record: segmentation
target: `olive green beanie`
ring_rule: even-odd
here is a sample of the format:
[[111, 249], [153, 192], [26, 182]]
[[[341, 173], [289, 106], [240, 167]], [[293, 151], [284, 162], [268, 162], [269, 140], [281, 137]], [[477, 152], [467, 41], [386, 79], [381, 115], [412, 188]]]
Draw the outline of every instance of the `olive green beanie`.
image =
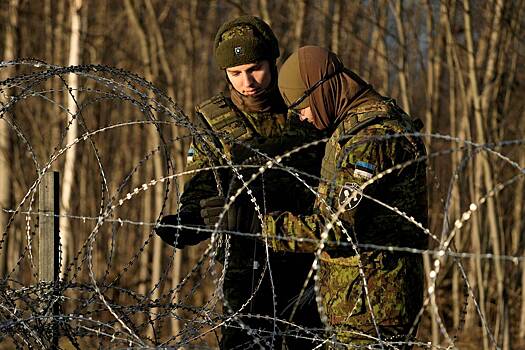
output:
[[221, 69], [251, 63], [262, 60], [275, 60], [280, 54], [277, 40], [271, 28], [260, 18], [253, 16], [242, 16], [223, 24], [219, 29], [216, 35], [214, 45], [214, 53], [217, 66]]
[[[291, 105], [306, 93], [307, 88], [301, 76], [298, 52], [294, 52], [283, 64], [280, 70], [278, 80], [278, 86], [282, 96], [287, 106]], [[298, 105], [293, 109], [303, 109], [309, 107], [309, 96]]]

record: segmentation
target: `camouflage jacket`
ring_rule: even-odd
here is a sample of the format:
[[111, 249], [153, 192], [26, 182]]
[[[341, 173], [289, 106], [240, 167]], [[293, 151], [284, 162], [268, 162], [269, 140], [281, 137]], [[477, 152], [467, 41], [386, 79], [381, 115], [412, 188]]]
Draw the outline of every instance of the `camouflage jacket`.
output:
[[[283, 154], [295, 148], [323, 137], [322, 133], [292, 117], [288, 118], [285, 112], [277, 113], [268, 112], [256, 113], [248, 113], [237, 109], [230, 99], [220, 94], [196, 107], [196, 123], [201, 134], [194, 136], [189, 152], [186, 171], [218, 166], [236, 166], [244, 180], [248, 180], [250, 175], [259, 169], [252, 167], [265, 164], [268, 160], [263, 154], [272, 157]], [[315, 198], [313, 193], [291, 175], [281, 170], [269, 170], [249, 187], [251, 193], [263, 211], [287, 210], [305, 213], [312, 210]], [[180, 215], [200, 225], [200, 200], [218, 195], [219, 188], [227, 199], [242, 185], [241, 181], [231, 169], [221, 169], [216, 171], [207, 171], [189, 174], [181, 199]], [[305, 181], [317, 187], [318, 182], [311, 179], [319, 176], [322, 152], [319, 146], [309, 148], [285, 159], [282, 164], [311, 175]], [[237, 229], [242, 232], [252, 232], [250, 225], [241, 225], [251, 220], [252, 216], [244, 216], [238, 220], [240, 225]], [[252, 198], [244, 193], [239, 200], [236, 207], [242, 207], [243, 200], [252, 203]], [[283, 190], [296, 195], [283, 197]]]
[[[237, 175], [248, 181], [261, 164], [265, 164], [269, 159], [257, 154], [256, 150], [273, 158], [304, 144], [324, 137], [314, 128], [301, 123], [297, 118], [288, 118], [285, 113], [246, 113], [237, 109], [227, 97], [217, 95], [197, 107], [196, 120], [197, 128], [188, 157], [187, 171], [216, 166], [227, 166], [216, 171], [203, 171], [190, 174], [180, 200], [181, 206], [178, 214], [164, 217], [163, 222], [179, 219], [184, 225], [205, 226], [200, 214], [200, 200], [218, 195], [219, 186], [225, 198], [229, 198], [242, 184]], [[243, 312], [273, 316], [273, 305], [276, 300], [278, 317], [285, 317], [281, 313], [302, 288], [313, 259], [312, 254], [293, 254], [269, 251], [273, 278], [271, 284], [268, 275], [268, 268], [263, 278], [262, 272], [266, 261], [266, 246], [256, 238], [232, 234], [230, 238], [229, 260], [223, 287], [225, 299], [232, 310], [238, 310], [251, 296], [260, 279], [262, 280], [257, 292]], [[254, 215], [255, 203], [264, 212], [288, 210], [305, 214], [313, 210], [315, 195], [293, 176], [281, 170], [272, 168], [257, 178], [236, 201], [238, 232], [245, 233], [260, 231], [261, 223]], [[284, 160], [282, 164], [315, 176], [304, 178], [311, 185], [317, 187], [323, 150], [319, 146], [305, 149]], [[190, 245], [209, 238], [208, 234], [189, 229], [178, 233], [192, 238]], [[223, 330], [224, 342], [241, 342], [241, 329], [235, 335], [227, 333], [236, 327]], [[170, 244], [176, 232], [165, 232], [161, 237]], [[313, 303], [314, 315], [310, 314], [304, 318], [310, 320], [318, 319], [317, 311]], [[257, 318], [246, 322], [253, 328], [265, 327], [256, 323]], [[239, 169], [239, 174], [233, 173], [228, 161]], [[257, 165], [251, 168], [242, 168], [242, 165]]]
[[[225, 197], [232, 193], [242, 185], [236, 174], [228, 168], [228, 162], [241, 168], [240, 172], [244, 179], [249, 179], [245, 175], [254, 172], [250, 170], [242, 170], [242, 166], [251, 166], [265, 164], [268, 159], [258, 153], [259, 152], [271, 157], [282, 154], [297, 147], [323, 137], [323, 134], [293, 118], [287, 118], [285, 111], [278, 113], [271, 112], [255, 113], [247, 113], [240, 110], [226, 96], [219, 94], [204, 102], [196, 107], [195, 124], [196, 128], [193, 132], [193, 141], [188, 153], [184, 191], [180, 199], [181, 206], [178, 214], [165, 216], [162, 222], [176, 223], [180, 222], [187, 226], [205, 226], [200, 214], [200, 200], [218, 195], [220, 190]], [[260, 180], [250, 187], [262, 211], [289, 210], [305, 213], [313, 208], [314, 195], [295, 179], [282, 171], [267, 171], [261, 179], [264, 183], [264, 190]], [[318, 147], [311, 147], [285, 160], [283, 164], [300, 170], [318, 177], [322, 155], [322, 150]], [[169, 230], [157, 230], [166, 243], [173, 244], [175, 233], [193, 237], [188, 244], [192, 245], [209, 238], [209, 234], [190, 229], [173, 232]], [[237, 229], [251, 233], [249, 224]], [[282, 197], [284, 189], [297, 195]], [[198, 169], [220, 167], [216, 170], [198, 171]], [[250, 221], [252, 218], [245, 215], [241, 221]], [[309, 177], [310, 184], [317, 186]], [[247, 199], [245, 194], [240, 202]]]
[[[322, 166], [319, 193], [313, 214], [305, 216], [290, 212], [281, 212], [266, 216], [262, 235], [275, 250], [299, 252], [315, 252], [320, 246], [322, 232], [328, 233], [320, 259], [318, 286], [322, 302], [320, 306], [326, 317], [325, 322], [333, 327], [338, 341], [353, 344], [374, 342], [367, 338], [358, 336], [359, 332], [372, 336], [377, 336], [373, 318], [381, 331], [382, 337], [406, 335], [422, 303], [423, 281], [421, 256], [378, 250], [358, 248], [358, 255], [349, 242], [360, 245], [367, 244], [421, 248], [427, 248], [427, 237], [412, 219], [427, 228], [426, 149], [421, 139], [412, 135], [401, 135], [418, 131], [413, 121], [391, 100], [383, 100], [363, 106], [346, 116], [337, 127], [326, 145]], [[366, 294], [359, 266], [362, 268], [368, 289]], [[372, 314], [365, 298], [367, 294], [372, 306]]]

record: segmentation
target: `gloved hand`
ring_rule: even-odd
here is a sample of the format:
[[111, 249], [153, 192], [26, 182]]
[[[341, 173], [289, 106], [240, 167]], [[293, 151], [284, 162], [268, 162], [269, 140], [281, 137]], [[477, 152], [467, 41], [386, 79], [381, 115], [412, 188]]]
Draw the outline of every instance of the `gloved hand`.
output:
[[[212, 197], [200, 201], [201, 211], [201, 217], [203, 218], [205, 225], [212, 229], [216, 226], [215, 225], [219, 220], [220, 215], [225, 209], [225, 202], [224, 198], [220, 196]], [[229, 210], [225, 214], [222, 219], [219, 229], [231, 231], [235, 231], [237, 228], [237, 208], [234, 203], [230, 205]]]
[[196, 230], [175, 228], [169, 226], [181, 225], [198, 226], [203, 224], [198, 222], [187, 217], [182, 213], [179, 215], [167, 215], [162, 218], [159, 224], [155, 229], [156, 234], [160, 236], [163, 241], [177, 248], [183, 248], [189, 245], [194, 245], [210, 237], [210, 234], [205, 232], [200, 232]]

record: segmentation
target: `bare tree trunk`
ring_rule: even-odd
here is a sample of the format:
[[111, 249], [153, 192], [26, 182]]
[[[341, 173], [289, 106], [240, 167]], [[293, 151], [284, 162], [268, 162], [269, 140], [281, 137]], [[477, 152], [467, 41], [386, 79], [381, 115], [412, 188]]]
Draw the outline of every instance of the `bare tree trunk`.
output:
[[[433, 9], [429, 0], [426, 0], [427, 14], [427, 36], [429, 39], [428, 56], [429, 60], [427, 64], [428, 65], [427, 74], [427, 107], [425, 113], [425, 129], [426, 133], [432, 133], [433, 129], [432, 124], [433, 116], [438, 115], [438, 110], [440, 95], [439, 83], [441, 79], [442, 63], [442, 52], [441, 50], [443, 38], [441, 27], [436, 28], [433, 18]], [[441, 12], [445, 11], [443, 3], [440, 7]], [[431, 143], [431, 138], [427, 141], [430, 148]], [[440, 24], [442, 24], [443, 20], [442, 16], [440, 16]]]
[[[12, 193], [13, 192], [12, 183], [11, 134], [9, 125], [2, 118], [0, 121], [0, 226], [1, 232], [5, 231], [9, 218], [10, 214], [2, 210], [12, 208]], [[9, 61], [15, 59], [15, 53], [16, 31], [18, 20], [18, 14], [19, 0], [9, 0], [8, 11], [6, 21], [4, 49], [4, 60]], [[7, 235], [0, 251], [0, 278], [3, 278], [8, 268], [9, 260], [8, 262], [9, 240]], [[3, 68], [0, 80], [7, 79], [9, 70]], [[0, 96], [0, 103], [3, 104], [7, 102], [4, 98], [4, 96]]]
[[322, 18], [321, 24], [322, 23], [319, 27], [319, 32], [320, 36], [318, 40], [319, 40], [321, 46], [329, 48], [331, 41], [331, 35], [332, 35], [331, 31], [333, 23], [332, 24], [333, 19], [332, 8], [333, 1], [322, 1], [320, 5], [321, 7], [320, 12], [321, 20]]
[[[505, 2], [498, 0], [494, 0], [491, 5], [493, 16], [491, 16], [492, 22], [491, 26], [486, 27], [487, 47], [486, 64], [484, 69], [485, 73], [481, 83], [481, 103], [482, 113], [486, 121], [485, 126], [488, 130], [488, 139], [492, 138], [494, 141], [498, 141], [497, 136], [498, 125], [497, 111], [494, 107], [497, 105], [498, 95], [502, 87], [503, 82], [501, 78], [502, 72], [498, 69], [506, 62], [506, 58], [500, 56], [507, 56], [510, 51], [505, 51], [506, 38], [504, 30], [505, 26], [502, 19], [505, 6]], [[502, 246], [502, 251], [504, 251], [505, 240], [501, 240]], [[511, 72], [503, 72], [510, 76]], [[502, 228], [501, 221], [499, 227]], [[511, 21], [507, 18], [506, 21]], [[498, 205], [498, 212], [500, 212]]]
[[[296, 5], [297, 7], [293, 9], [297, 11], [297, 16], [295, 16], [295, 23], [293, 32], [294, 34], [293, 43], [292, 47], [296, 50], [302, 45], [304, 38], [304, 26], [306, 14], [307, 12], [307, 8], [306, 4], [307, 0], [298, 0]], [[290, 2], [290, 5], [293, 6], [292, 2]]]
[[[476, 142], [481, 143], [486, 142], [484, 131], [483, 118], [483, 106], [487, 104], [484, 97], [480, 96], [477, 81], [477, 70], [475, 64], [473, 37], [471, 22], [470, 4], [468, 0], [463, 0], [464, 10], [465, 34], [467, 47], [468, 59], [468, 71], [470, 84], [471, 96], [473, 100], [476, 131]], [[487, 206], [486, 210], [490, 236], [493, 248], [493, 253], [497, 256], [501, 254], [499, 232], [496, 215], [496, 206], [494, 197], [487, 198]], [[492, 174], [490, 167], [484, 153], [476, 156], [476, 178], [482, 178], [484, 186], [487, 192], [494, 189]], [[498, 317], [502, 317], [504, 305], [503, 290], [504, 278], [500, 259], [494, 259], [494, 264], [497, 287], [497, 293]], [[495, 337], [497, 340], [498, 329], [495, 328]], [[477, 194], [476, 198], [481, 198]]]
[[[67, 25], [65, 18], [66, 4], [66, 0], [55, 0], [56, 5], [55, 26], [53, 32], [53, 51], [52, 62], [53, 64], [62, 65], [66, 64], [64, 56], [65, 49], [64, 36], [65, 32], [64, 29]], [[53, 110], [54, 118], [58, 118], [63, 111], [61, 110], [60, 106], [65, 104], [64, 101], [64, 93], [61, 91], [62, 83], [60, 79], [53, 79], [53, 99], [55, 102]], [[60, 132], [59, 128], [52, 128], [52, 140], [60, 140]]]
[[[195, 45], [197, 45], [194, 29], [191, 24], [197, 22], [197, 1], [193, 0], [186, 4], [183, 10], [186, 15], [187, 21], [180, 23], [183, 31], [188, 34], [185, 37], [184, 45], [189, 55], [185, 57], [185, 63], [182, 68], [181, 75], [181, 82], [183, 86], [183, 104], [187, 109], [194, 104], [194, 99], [195, 81], [192, 77], [195, 70], [195, 54], [196, 50]], [[175, 290], [180, 283], [181, 275], [181, 271], [183, 256], [187, 256], [191, 248], [184, 250], [176, 250], [174, 256], [171, 285], [171, 289]], [[171, 318], [171, 329], [172, 335], [178, 334], [180, 330], [180, 325], [177, 317]], [[177, 167], [185, 162], [183, 150], [182, 142], [178, 142], [182, 147], [178, 149], [177, 154], [180, 158]], [[178, 177], [179, 184], [177, 194], [183, 189], [184, 181], [183, 177]], [[179, 303], [179, 293], [172, 296], [172, 303]], [[180, 128], [174, 129], [174, 136], [178, 136], [182, 134]], [[175, 208], [179, 208], [178, 198], [176, 198], [177, 202]], [[261, 2], [260, 6], [266, 5]], [[201, 294], [207, 293], [202, 290]], [[183, 168], [178, 168], [179, 172]], [[174, 316], [178, 316], [177, 311]], [[193, 263], [193, 260], [188, 263]]]
[[[171, 98], [175, 99], [173, 83], [173, 73], [167, 59], [167, 56], [164, 47], [164, 39], [160, 30], [153, 7], [150, 0], [146, 0], [145, 2], [149, 17], [150, 25], [151, 30], [158, 46], [158, 55], [160, 62], [160, 66], [168, 84], [168, 94]], [[184, 147], [181, 140], [175, 142], [174, 146], [175, 162], [175, 172], [180, 174], [184, 169]], [[172, 290], [180, 283], [180, 273], [182, 252], [177, 252], [174, 257], [173, 267]], [[156, 255], [160, 256], [161, 254], [163, 243], [157, 236], [154, 242], [154, 251]], [[177, 317], [172, 317], [171, 328], [172, 334], [177, 334], [180, 328]], [[184, 179], [178, 176], [175, 180], [176, 191], [177, 195], [181, 191], [184, 185]], [[172, 134], [175, 138], [182, 134], [177, 125], [173, 124], [172, 129]], [[190, 89], [189, 97], [191, 101], [191, 85], [189, 81], [184, 84], [185, 88]], [[153, 274], [154, 277], [160, 277], [160, 269], [156, 269]], [[178, 303], [178, 295], [175, 295], [173, 302]], [[192, 29], [188, 27], [190, 36], [192, 38]], [[196, 9], [196, 3], [192, 2], [191, 6]], [[185, 106], [191, 105], [193, 103], [188, 104], [186, 99]], [[193, 45], [193, 39], [190, 40]], [[178, 202], [178, 198], [174, 199]], [[160, 267], [160, 263], [157, 265]]]
[[502, 15], [504, 7], [504, 4], [502, 0], [496, 0], [494, 4], [494, 8], [493, 23], [489, 31], [490, 39], [486, 66], [482, 84], [483, 88], [481, 95], [481, 101], [482, 115], [487, 116], [491, 104], [490, 97], [491, 93], [495, 86], [491, 82], [494, 78], [496, 71], [497, 58], [499, 52], [498, 47], [500, 44], [502, 32]]
[[[143, 29], [131, 0], [125, 0], [125, 9], [132, 28], [138, 38], [140, 50], [145, 77], [148, 81], [152, 81], [151, 66], [150, 58], [146, 34]], [[141, 296], [146, 296], [148, 288], [147, 287], [147, 282], [150, 276], [150, 261], [149, 257], [150, 253], [150, 245], [146, 245], [141, 253], [140, 260], [141, 264], [139, 274], [141, 283], [139, 284], [138, 291]], [[152, 218], [151, 199], [150, 201], [151, 191], [149, 191], [144, 194], [142, 217], [144, 221], [148, 221]], [[149, 235], [149, 228], [145, 227], [142, 240], [141, 245], [146, 241]], [[144, 180], [147, 181], [150, 164], [149, 163], [144, 166], [145, 173]], [[151, 139], [145, 143], [144, 152], [149, 152]], [[152, 327], [148, 327], [147, 333], [150, 338], [154, 334]], [[152, 309], [149, 313], [144, 313], [144, 317], [149, 321]], [[150, 281], [154, 281], [152, 277]]]
[[259, 10], [261, 14], [261, 18], [271, 27], [272, 25], [271, 18], [269, 14], [268, 5], [268, 0], [259, 0]]
[[377, 8], [378, 16], [377, 21], [377, 25], [375, 26], [371, 36], [372, 40], [373, 49], [368, 52], [369, 62], [375, 62], [375, 66], [378, 75], [377, 77], [380, 83], [379, 88], [382, 94], [390, 95], [389, 69], [388, 56], [386, 42], [386, 35], [385, 30], [388, 18], [388, 11], [387, 0], [380, 0], [379, 5]]
[[[157, 52], [156, 48], [155, 35], [153, 40], [148, 40], [149, 36], [146, 32], [139, 20], [134, 7], [130, 0], [125, 0], [125, 6], [128, 17], [139, 39], [141, 56], [144, 64], [145, 78], [153, 83], [158, 73], [158, 65], [155, 57]], [[161, 293], [160, 279], [162, 263], [162, 242], [159, 237], [153, 236], [152, 241], [151, 264], [151, 299], [156, 300], [160, 297]], [[159, 184], [153, 191], [148, 191], [145, 195], [145, 212], [144, 220], [155, 220], [154, 216], [162, 208], [163, 188]], [[160, 139], [155, 126], [150, 126], [148, 130], [149, 136], [146, 144], [148, 145], [146, 151], [149, 152], [160, 144]], [[153, 158], [152, 177], [159, 178], [163, 176], [163, 168], [161, 158], [161, 153]], [[154, 324], [148, 330], [148, 334], [151, 338], [155, 336]], [[155, 315], [158, 310], [154, 307], [150, 312]], [[157, 113], [152, 111], [153, 118], [157, 120]], [[151, 4], [146, 3], [146, 7], [150, 6], [150, 12], [152, 11]]]
[[400, 51], [399, 54], [399, 61], [398, 65], [399, 69], [399, 85], [402, 104], [402, 108], [410, 115], [410, 101], [408, 87], [408, 77], [407, 54], [408, 49], [405, 37], [405, 32], [402, 15], [403, 15], [403, 0], [399, 0], [394, 2], [394, 9], [395, 19], [398, 35]]
[[[459, 131], [457, 114], [460, 108], [456, 94], [456, 90], [459, 83], [457, 80], [462, 79], [455, 74], [454, 59], [454, 55], [452, 47], [454, 44], [451, 34], [451, 30], [446, 5], [440, 4], [440, 20], [441, 26], [446, 38], [446, 67], [448, 67], [449, 87], [449, 103], [450, 135], [457, 135], [461, 138], [464, 133], [464, 130]], [[454, 327], [458, 327], [461, 320], [461, 306], [460, 301], [463, 300], [462, 293], [460, 286], [460, 274], [458, 268], [454, 267], [452, 271], [452, 293], [453, 315], [453, 323]], [[460, 217], [460, 185], [457, 181], [453, 186], [451, 196], [449, 212], [449, 219], [447, 219], [447, 224], [454, 221], [454, 218]], [[458, 167], [461, 161], [461, 155], [457, 152], [452, 154], [451, 161], [452, 165], [451, 168], [452, 172], [459, 171]], [[458, 251], [462, 251], [462, 232], [458, 230], [454, 239], [455, 247]], [[427, 128], [427, 132], [431, 132], [431, 128]], [[449, 227], [443, 231], [448, 232]]]
[[[512, 236], [515, 243], [512, 252], [513, 255], [518, 253], [519, 238], [522, 234], [524, 213], [523, 206], [523, 196], [525, 179], [520, 179], [517, 187], [515, 203], [513, 215], [514, 220], [514, 224], [511, 236]], [[519, 331], [520, 338], [525, 339], [525, 267], [525, 263], [522, 263], [521, 280], [521, 309]], [[525, 153], [521, 152], [520, 159], [519, 165], [525, 164]]]
[[[431, 312], [431, 328], [432, 340], [432, 344], [434, 347], [438, 347], [439, 343], [439, 327], [437, 319], [437, 315], [433, 312]], [[427, 285], [429, 285], [430, 281], [430, 273], [432, 269], [430, 258], [431, 257], [427, 254], [423, 255], [423, 259], [424, 265], [425, 276], [427, 276]]]
[[[524, 213], [523, 209], [524, 199], [524, 195], [525, 187], [524, 189], [525, 179], [521, 178], [517, 183], [515, 189], [515, 196], [513, 208], [513, 213], [512, 228], [510, 236], [511, 236], [511, 254], [515, 256], [519, 254], [519, 250], [520, 238], [523, 231], [523, 223]], [[520, 159], [519, 164], [525, 164], [525, 157], [523, 151], [520, 155]], [[525, 313], [523, 316], [525, 317]]]
[[515, 14], [512, 20], [511, 25], [512, 30], [509, 30], [509, 36], [511, 39], [507, 49], [503, 50], [501, 56], [506, 56], [509, 50], [512, 52], [512, 58], [510, 59], [509, 68], [510, 73], [507, 80], [507, 84], [505, 90], [505, 95], [503, 101], [503, 110], [505, 114], [511, 111], [511, 101], [513, 101], [512, 97], [514, 94], [513, 84], [515, 84], [519, 57], [521, 56], [519, 51], [514, 48], [522, 44], [520, 38], [516, 37], [513, 33], [521, 32], [522, 20], [525, 10], [525, 1], [521, 0], [516, 7], [518, 8], [513, 11]]
[[[450, 70], [453, 66], [453, 71], [450, 75], [456, 77], [456, 85], [459, 91], [459, 97], [457, 103], [461, 111], [461, 117], [458, 137], [461, 139], [471, 139], [470, 130], [470, 103], [465, 82], [463, 76], [464, 70], [461, 65], [456, 43], [453, 34], [450, 19], [455, 17], [449, 11], [454, 8], [455, 4], [453, 3], [448, 6], [441, 6], [442, 17], [444, 21], [444, 27], [446, 31], [447, 55], [447, 63]], [[479, 296], [477, 299], [482, 315], [486, 315], [485, 310], [485, 295], [480, 257], [476, 257], [470, 261], [467, 277], [471, 286], [473, 295], [469, 296], [469, 299], [476, 297], [475, 292], [477, 286]], [[471, 220], [471, 229], [469, 234], [471, 243], [470, 248], [466, 245], [462, 248], [472, 251], [475, 254], [481, 254], [480, 227], [480, 218], [477, 216]], [[479, 323], [473, 302], [469, 301], [467, 308], [467, 312], [465, 322], [465, 329], [472, 330]], [[470, 182], [470, 197], [473, 202], [477, 201], [478, 195], [475, 189], [477, 186]], [[455, 287], [456, 293], [454, 297], [459, 297], [459, 284]], [[488, 345], [485, 331], [483, 327], [484, 338], [483, 339], [485, 345]], [[462, 246], [461, 238], [457, 236], [458, 247]], [[457, 160], [453, 162], [457, 164], [461, 161], [461, 157], [458, 153]], [[460, 318], [459, 315], [454, 318], [455, 322], [459, 322]], [[459, 312], [459, 305], [455, 305], [455, 312]], [[459, 217], [459, 207], [458, 210], [456, 218]], [[470, 175], [474, 170], [470, 168]], [[456, 169], [457, 165], [452, 168]], [[470, 178], [475, 176], [469, 175]]]
[[341, 26], [341, 22], [342, 0], [335, 0], [333, 12], [332, 22], [331, 37], [331, 43], [330, 47], [333, 52], [337, 53], [339, 52], [340, 38]]
[[[174, 88], [174, 80], [173, 78], [174, 74], [169, 63], [167, 58], [168, 56], [165, 49], [164, 39], [159, 27], [151, 0], [146, 0], [145, 2], [148, 13], [152, 31], [158, 46], [158, 56], [160, 63], [160, 67], [163, 73], [167, 83], [167, 91], [169, 96], [174, 100], [176, 99]], [[184, 168], [185, 158], [184, 147], [182, 140], [174, 143], [175, 167], [176, 167], [175, 172], [181, 172]], [[172, 131], [173, 136], [177, 137], [181, 135], [182, 131], [177, 125], [173, 124]], [[179, 189], [182, 190], [184, 184], [183, 177], [177, 177], [176, 181]]]
[[[512, 44], [517, 28], [521, 22], [521, 17], [513, 14], [522, 12], [523, 4], [513, 3], [506, 3], [502, 1], [496, 0], [493, 21], [493, 30], [490, 34], [490, 46], [484, 80], [484, 88], [482, 94], [482, 106], [488, 119], [489, 129], [493, 135], [492, 139], [497, 142], [501, 140], [505, 134], [500, 124], [502, 114], [510, 112], [495, 107], [499, 104], [500, 96], [505, 94], [505, 90], [513, 90], [505, 81], [513, 82], [516, 71], [512, 63], [516, 53]], [[502, 346], [503, 350], [510, 350], [513, 346], [513, 338], [511, 334], [510, 305], [510, 295], [509, 290], [518, 290], [520, 286], [515, 279], [510, 278], [503, 265], [503, 276], [501, 296], [498, 289], [498, 295], [501, 304], [498, 303], [499, 311], [498, 316], [500, 320], [500, 325], [496, 325], [496, 329], [501, 331]], [[494, 200], [497, 213], [497, 223], [501, 241], [501, 254], [508, 254], [512, 247], [512, 233], [510, 241], [504, 237], [509, 237], [505, 229], [504, 220], [505, 201], [501, 202], [499, 193]], [[503, 19], [505, 17], [505, 22], [511, 22], [506, 26]], [[520, 192], [523, 196], [523, 187]]]
[[[151, 24], [151, 29], [157, 42], [158, 48], [158, 56], [160, 61], [160, 65], [168, 85], [168, 94], [174, 101], [176, 97], [174, 91], [173, 73], [167, 59], [167, 55], [164, 48], [164, 39], [158, 25], [153, 7], [150, 0], [145, 1]], [[182, 139], [174, 142], [175, 173], [183, 171], [185, 162], [184, 155], [184, 147]], [[181, 275], [180, 271], [182, 264], [182, 251], [176, 251], [174, 256], [172, 278], [172, 289], [174, 290], [180, 281]], [[178, 334], [180, 330], [180, 326], [177, 317], [171, 317], [171, 335]], [[175, 179], [176, 194], [180, 193], [184, 185], [184, 178], [180, 176]], [[175, 139], [183, 133], [177, 125], [173, 124], [172, 129], [172, 134]], [[177, 294], [173, 296], [173, 303], [177, 304], [179, 296]], [[162, 249], [162, 242], [157, 238], [156, 242], [159, 246], [158, 249]], [[178, 207], [178, 197], [174, 199], [177, 201], [176, 207]], [[154, 250], [156, 251], [157, 247], [155, 245]]]
[[[52, 17], [51, 0], [45, 0], [44, 5], [44, 9], [45, 31], [45, 36], [48, 38], [52, 38], [53, 36]], [[45, 44], [45, 60], [52, 63], [53, 57], [53, 49], [52, 40], [47, 40]], [[45, 83], [51, 91], [52, 88], [52, 80], [50, 80]]]
[[[160, 237], [153, 235], [150, 242], [152, 244], [151, 271], [151, 283], [150, 288], [152, 292], [151, 298], [154, 302], [158, 300], [162, 293], [161, 275], [163, 255], [162, 252], [163, 243]], [[159, 185], [155, 186], [153, 191], [149, 190], [145, 198], [152, 197], [152, 211], [150, 216], [145, 216], [145, 220], [152, 221], [157, 219], [157, 215], [161, 209], [163, 197], [163, 186]], [[158, 65], [155, 56], [157, 51], [156, 46], [155, 39], [148, 40], [149, 44], [151, 61], [151, 79], [147, 79], [153, 81], [158, 75]], [[153, 159], [153, 168], [151, 172], [154, 178], [159, 179], [164, 175], [161, 157], [163, 156], [162, 150]], [[156, 126], [149, 126], [149, 135], [147, 144], [149, 145], [148, 152], [160, 145], [160, 138]], [[150, 337], [154, 337], [157, 329], [152, 329], [149, 333]], [[158, 115], [156, 111], [151, 111], [155, 120], [158, 120]], [[152, 314], [154, 315], [158, 313], [158, 309], [153, 307]], [[147, 234], [151, 233], [151, 229], [149, 229]]]
[[525, 288], [522, 287], [525, 286], [525, 262], [522, 261], [521, 285], [522, 285], [521, 292], [521, 313], [520, 324], [519, 335], [521, 339], [525, 338]]
[[195, 54], [196, 36], [195, 38], [191, 22], [196, 15], [196, 8], [197, 4], [195, 0], [191, 0], [185, 5], [188, 6], [183, 9], [187, 15], [188, 20], [182, 23], [184, 32], [187, 33], [184, 43], [187, 51], [189, 54], [186, 58], [186, 64], [184, 67], [183, 76], [184, 104], [187, 108], [192, 108], [194, 97], [194, 85], [193, 73], [196, 68], [195, 65]]
[[[65, 215], [70, 214], [72, 193], [74, 184], [74, 176], [76, 160], [76, 148], [75, 146], [66, 151], [62, 183], [61, 206], [61, 213]], [[70, 3], [71, 30], [68, 65], [75, 66], [79, 64], [80, 60], [80, 38], [81, 14], [82, 0], [76, 0]], [[72, 119], [67, 132], [66, 140], [66, 144], [72, 144], [78, 135], [78, 120], [77, 113], [79, 113], [77, 104], [78, 98], [78, 76], [75, 74], [69, 74], [68, 79], [68, 86], [69, 88], [67, 100], [68, 111]], [[60, 229], [62, 241], [61, 277], [63, 276], [72, 248], [70, 245], [72, 237], [71, 228], [69, 218], [65, 217], [60, 220]]]
[[[469, 279], [472, 289], [472, 293], [471, 298], [475, 298], [474, 292], [477, 285], [479, 295], [478, 302], [481, 313], [486, 316], [485, 309], [485, 293], [483, 281], [483, 276], [480, 255], [482, 251], [480, 233], [480, 223], [481, 219], [478, 217], [474, 217], [471, 224], [472, 228], [471, 232], [472, 244], [471, 250], [473, 254], [477, 254], [475, 258], [471, 260], [471, 265], [469, 271]], [[466, 326], [471, 329], [475, 327], [479, 322], [478, 316], [474, 308], [474, 303], [471, 301], [468, 306], [467, 313]], [[484, 349], [488, 349], [488, 339], [486, 330], [484, 326], [482, 329], [483, 333], [483, 343]], [[477, 197], [475, 189], [476, 183], [475, 181], [472, 190], [471, 188], [472, 197], [475, 201]]]
[[[140, 283], [138, 287], [138, 294], [146, 300], [148, 292], [148, 281], [153, 281], [151, 274], [151, 269], [152, 265], [150, 257], [153, 254], [150, 249], [151, 243], [146, 245], [140, 255], [140, 265], [139, 269]], [[150, 191], [144, 194], [142, 214], [143, 220], [147, 221], [152, 217], [151, 198]], [[154, 337], [154, 325], [151, 320], [151, 316], [154, 310], [147, 309], [143, 314], [144, 320], [151, 324], [147, 329], [147, 333], [148, 337]], [[142, 232], [142, 237], [140, 245], [144, 245], [149, 236], [149, 227], [145, 226]], [[148, 174], [153, 172], [148, 170], [152, 168], [150, 162], [144, 165], [145, 176], [142, 178], [147, 182]], [[145, 151], [148, 152], [147, 142], [146, 144]]]

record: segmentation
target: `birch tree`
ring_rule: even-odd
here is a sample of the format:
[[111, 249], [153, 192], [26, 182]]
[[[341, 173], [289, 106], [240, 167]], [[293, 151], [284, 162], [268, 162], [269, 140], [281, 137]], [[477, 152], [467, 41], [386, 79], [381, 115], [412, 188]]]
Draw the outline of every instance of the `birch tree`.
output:
[[[0, 120], [0, 214], [0, 228], [3, 233], [6, 229], [10, 213], [3, 211], [11, 208], [12, 202], [12, 182], [11, 135], [10, 128], [5, 119], [5, 114]], [[10, 0], [8, 5], [7, 18], [5, 18], [6, 27], [5, 31], [4, 46], [4, 55], [3, 60], [10, 61], [15, 58], [15, 47], [16, 31], [18, 19], [18, 12], [19, 0]], [[4, 276], [8, 266], [8, 261], [9, 241], [7, 236], [2, 237], [3, 243], [0, 252], [0, 276]], [[9, 71], [3, 70], [0, 76], [0, 81], [8, 78]], [[0, 97], [1, 106], [7, 103], [6, 94]]]
[[398, 66], [399, 70], [398, 74], [399, 78], [399, 84], [401, 99], [401, 105], [404, 110], [410, 115], [410, 100], [408, 86], [408, 77], [407, 54], [407, 43], [405, 37], [405, 32], [403, 14], [403, 1], [399, 0], [394, 2], [394, 16], [398, 35], [399, 45], [399, 51]]
[[[65, 160], [62, 180], [61, 209], [61, 213], [66, 215], [70, 214], [71, 202], [75, 184], [74, 175], [77, 155], [75, 145], [65, 153]], [[69, 74], [67, 80], [68, 89], [67, 94], [67, 104], [68, 116], [72, 119], [65, 124], [69, 126], [66, 137], [66, 145], [72, 144], [78, 136], [78, 115], [79, 111], [78, 106], [78, 76], [75, 74]], [[68, 66], [74, 66], [79, 65], [80, 61], [80, 45], [81, 17], [82, 0], [74, 0], [70, 5], [71, 31], [69, 45], [69, 49]], [[62, 250], [62, 257], [61, 274], [63, 277], [68, 260], [69, 254], [72, 248], [70, 248], [72, 237], [70, 220], [67, 216], [60, 219], [60, 226]]]

